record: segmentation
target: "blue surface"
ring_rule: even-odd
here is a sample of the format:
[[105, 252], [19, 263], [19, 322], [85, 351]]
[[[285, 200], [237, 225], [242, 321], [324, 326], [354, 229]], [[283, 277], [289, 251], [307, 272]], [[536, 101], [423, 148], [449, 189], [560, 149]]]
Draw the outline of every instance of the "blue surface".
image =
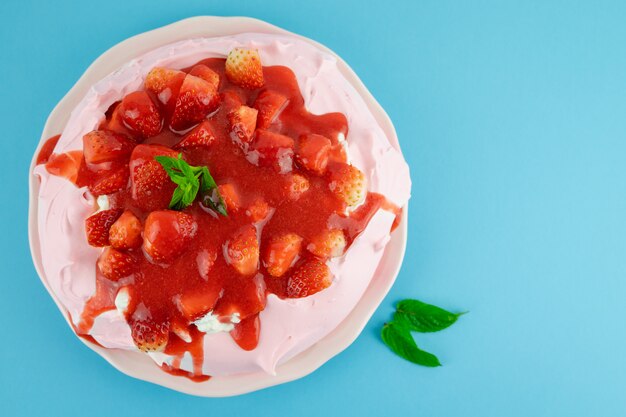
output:
[[[93, 416], [115, 415], [312, 416], [376, 415], [471, 416], [626, 416], [626, 298], [626, 52], [626, 3], [617, 1], [460, 1], [372, 2], [376, 7], [354, 2], [199, 1], [195, 2], [109, 0], [75, 5], [65, 2], [0, 2], [1, 122], [5, 155], [0, 173], [3, 189], [1, 248], [0, 311], [3, 335], [0, 344], [0, 415]], [[75, 339], [35, 274], [27, 244], [27, 168], [48, 113], [98, 55], [129, 36], [184, 18], [200, 14], [252, 15], [312, 38], [334, 49], [353, 67], [393, 119], [412, 172], [413, 184], [408, 255], [397, 282], [361, 336], [351, 347], [310, 376], [292, 383], [240, 397], [217, 400], [190, 397], [122, 375]], [[377, 336], [396, 299], [413, 296], [451, 309], [472, 311], [449, 330], [417, 339], [424, 348], [438, 354], [445, 366], [434, 370], [414, 366], [391, 355]]]

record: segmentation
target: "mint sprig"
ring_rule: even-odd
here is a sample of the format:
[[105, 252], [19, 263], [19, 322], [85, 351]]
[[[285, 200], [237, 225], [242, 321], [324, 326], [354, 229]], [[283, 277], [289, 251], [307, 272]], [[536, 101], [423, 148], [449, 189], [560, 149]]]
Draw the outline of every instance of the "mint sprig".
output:
[[224, 216], [227, 216], [226, 206], [214, 180], [206, 166], [192, 166], [182, 159], [182, 154], [179, 154], [176, 158], [167, 156], [155, 156], [155, 160], [162, 165], [170, 178], [177, 186], [173, 193], [169, 208], [175, 210], [181, 210], [191, 205], [195, 200], [199, 192], [202, 200], [202, 204], [215, 210]]
[[393, 321], [385, 324], [381, 333], [382, 340], [392, 351], [401, 357], [414, 363], [429, 367], [441, 366], [439, 359], [434, 355], [419, 348], [413, 338], [411, 332], [427, 333], [440, 331], [454, 324], [463, 313], [452, 313], [439, 307], [411, 299], [405, 299], [398, 303], [394, 314]]

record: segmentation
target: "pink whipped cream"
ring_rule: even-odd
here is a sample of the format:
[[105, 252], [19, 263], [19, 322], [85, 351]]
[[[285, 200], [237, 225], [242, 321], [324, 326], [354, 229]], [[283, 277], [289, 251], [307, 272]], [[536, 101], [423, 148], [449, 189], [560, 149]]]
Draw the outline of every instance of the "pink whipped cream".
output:
[[[307, 107], [313, 113], [341, 112], [346, 115], [349, 125], [347, 147], [350, 161], [366, 174], [370, 190], [384, 195], [391, 202], [403, 208], [409, 199], [411, 185], [408, 167], [400, 151], [393, 146], [359, 94], [338, 69], [336, 58], [309, 43], [292, 36], [246, 33], [234, 36], [185, 40], [164, 46], [139, 56], [91, 87], [86, 95], [74, 110], [55, 149], [55, 153], [82, 149], [82, 136], [98, 126], [109, 106], [127, 94], [140, 88], [148, 71], [156, 66], [182, 69], [210, 56], [224, 58], [231, 49], [238, 47], [258, 49], [264, 66], [283, 65], [292, 69], [296, 76]], [[268, 297], [266, 309], [260, 313], [261, 331], [258, 347], [251, 351], [241, 350], [226, 332], [209, 333], [204, 338], [203, 374], [215, 376], [260, 372], [274, 374], [277, 366], [307, 349], [333, 331], [353, 309], [372, 280], [390, 237], [389, 231], [394, 218], [393, 214], [380, 209], [343, 257], [328, 261], [335, 281], [329, 288], [306, 298], [282, 300], [272, 294]], [[43, 166], [37, 166], [34, 173], [41, 181], [37, 213], [43, 272], [53, 292], [67, 310], [73, 323], [77, 325], [86, 302], [95, 292], [95, 265], [101, 250], [88, 245], [85, 238], [84, 219], [92, 213], [95, 201], [86, 188], [77, 188], [68, 181], [48, 174]], [[136, 350], [129, 328], [122, 314], [115, 310], [100, 314], [89, 334], [105, 347]], [[158, 363], [171, 363], [172, 357], [162, 353], [148, 353]], [[186, 354], [179, 367], [192, 371], [191, 358]]]

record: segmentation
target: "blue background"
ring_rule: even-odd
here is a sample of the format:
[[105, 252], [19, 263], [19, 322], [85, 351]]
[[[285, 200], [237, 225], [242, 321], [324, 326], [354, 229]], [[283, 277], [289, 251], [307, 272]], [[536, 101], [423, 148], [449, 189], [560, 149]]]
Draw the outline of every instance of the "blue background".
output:
[[[617, 1], [457, 1], [427, 0], [409, 2], [261, 1], [220, 1], [176, 2], [170, 0], [30, 3], [2, 1], [0, 5], [0, 122], [3, 146], [0, 260], [3, 272], [0, 282], [1, 341], [0, 415], [93, 415], [272, 415], [326, 416], [363, 415], [485, 416], [622, 416], [626, 414], [626, 256], [626, 3]], [[48, 113], [97, 56], [126, 37], [190, 16], [205, 14], [254, 16], [320, 41], [341, 55], [361, 77], [395, 123], [413, 178], [408, 255], [395, 285], [357, 342], [313, 374], [299, 381], [236, 398], [202, 400], [123, 376], [75, 338], [36, 276], [27, 245], [27, 169]], [[444, 366], [435, 370], [415, 366], [392, 355], [379, 340], [379, 329], [392, 312], [393, 303], [403, 297], [415, 297], [455, 310], [471, 310], [455, 326], [438, 334], [417, 337], [421, 347], [439, 355]]]

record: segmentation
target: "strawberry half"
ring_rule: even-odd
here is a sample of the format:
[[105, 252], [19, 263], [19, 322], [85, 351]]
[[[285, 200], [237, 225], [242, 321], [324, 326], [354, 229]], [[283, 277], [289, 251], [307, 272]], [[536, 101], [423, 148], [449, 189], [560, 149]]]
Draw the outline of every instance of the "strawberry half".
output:
[[204, 120], [197, 126], [184, 136], [182, 140], [175, 146], [175, 149], [187, 149], [197, 147], [208, 147], [217, 140], [209, 121], [208, 120]]
[[218, 185], [218, 190], [226, 206], [227, 212], [233, 212], [238, 210], [241, 206], [241, 200], [239, 194], [236, 189], [234, 185], [229, 183]]
[[184, 251], [195, 235], [197, 231], [197, 224], [191, 215], [177, 211], [165, 210], [151, 212], [148, 216], [145, 221], [143, 237], [144, 237], [143, 248], [153, 261], [158, 263], [165, 262], [169, 262], [173, 260]]
[[338, 229], [332, 229], [328, 230], [325, 230], [313, 238], [307, 246], [307, 250], [318, 257], [325, 259], [343, 255], [346, 245], [346, 239], [343, 231]]
[[119, 217], [122, 213], [122, 209], [110, 209], [98, 212], [90, 216], [85, 219], [85, 227], [88, 244], [95, 247], [103, 247], [109, 245], [109, 230], [111, 226]]
[[258, 270], [259, 254], [259, 245], [255, 226], [250, 225], [242, 227], [226, 244], [227, 262], [242, 275], [248, 276], [253, 274]]
[[151, 318], [151, 314], [147, 311], [145, 317], [147, 318], [139, 320], [132, 318], [129, 322], [131, 329], [131, 335], [136, 346], [143, 352], [160, 352], [164, 350], [169, 340], [169, 331], [170, 325], [168, 320], [161, 322], [157, 322]]
[[134, 134], [131, 130], [127, 128], [123, 121], [119, 109], [120, 101], [112, 106], [113, 109], [104, 126], [105, 126], [106, 130], [112, 131], [126, 136], [135, 139]]
[[219, 87], [220, 78], [218, 74], [207, 66], [202, 64], [198, 64], [193, 67], [189, 72], [189, 74], [200, 78], [206, 81], [210, 84], [215, 86], [217, 90]]
[[147, 211], [162, 209], [167, 208], [172, 197], [176, 185], [170, 179], [167, 173], [154, 157], [160, 155], [176, 157], [177, 153], [169, 148], [159, 145], [142, 145], [136, 146], [132, 153], [129, 165], [131, 182], [131, 195], [137, 207]]
[[249, 216], [253, 223], [256, 223], [265, 219], [266, 219], [270, 212], [270, 208], [266, 201], [261, 198], [257, 198], [246, 210], [246, 215]]
[[137, 268], [136, 260], [131, 255], [119, 251], [110, 247], [104, 249], [97, 262], [98, 268], [103, 275], [110, 280], [117, 281], [134, 273]]
[[256, 133], [254, 141], [251, 148], [259, 153], [259, 157], [258, 161], [260, 166], [272, 166], [280, 172], [285, 173], [292, 170], [293, 162], [293, 155], [294, 141], [290, 137], [265, 130], [258, 129]]
[[212, 84], [201, 78], [191, 75], [187, 75], [182, 84], [175, 105], [170, 124], [173, 129], [178, 131], [183, 130], [192, 126], [203, 120], [206, 116], [217, 108], [220, 102], [220, 97], [217, 84]]
[[257, 50], [253, 50], [241, 48], [234, 48], [228, 55], [225, 65], [225, 73], [230, 82], [245, 88], [250, 89], [260, 88], [264, 85], [263, 70], [259, 54]]
[[115, 132], [104, 130], [96, 130], [86, 134], [83, 138], [83, 152], [86, 162], [90, 164], [97, 164], [125, 159], [132, 151], [135, 144], [132, 140], [125, 136]]
[[345, 164], [335, 164], [329, 175], [330, 180], [329, 185], [330, 190], [341, 200], [347, 204], [347, 206], [352, 207], [357, 205], [364, 201], [367, 193], [367, 182], [363, 173], [357, 168], [351, 165]]
[[290, 267], [300, 252], [301, 248], [302, 238], [296, 234], [292, 233], [272, 237], [266, 247], [264, 253], [264, 264], [268, 272], [271, 276], [278, 277], [282, 276]]
[[187, 74], [181, 71], [159, 67], [155, 67], [147, 75], [144, 85], [147, 90], [155, 94], [160, 102], [169, 110], [169, 114], [173, 110], [175, 102], [180, 90], [182, 84]]
[[329, 153], [331, 149], [331, 141], [327, 138], [323, 136], [315, 134], [308, 134], [300, 137], [299, 139], [296, 153], [296, 157], [299, 164], [306, 169], [316, 174], [321, 175], [325, 173], [329, 158]]
[[309, 180], [305, 177], [299, 174], [292, 174], [289, 178], [286, 187], [287, 194], [289, 198], [294, 201], [298, 200], [301, 196], [303, 194], [310, 188], [310, 184]]
[[142, 242], [142, 236], [141, 238], [142, 226], [140, 220], [130, 210], [126, 210], [112, 225], [109, 231], [109, 241], [112, 247], [121, 250], [141, 247]]
[[202, 316], [212, 310], [220, 297], [221, 296], [222, 288], [202, 287], [204, 288], [195, 288], [194, 290], [183, 293], [178, 300], [178, 308], [187, 320], [192, 321]]
[[310, 258], [305, 260], [295, 267], [288, 280], [286, 293], [288, 298], [301, 298], [309, 296], [323, 290], [331, 285], [332, 279], [330, 270], [324, 262], [316, 258]]
[[264, 310], [267, 302], [265, 281], [262, 276], [258, 275], [254, 277], [240, 280], [236, 294], [226, 293], [217, 303], [213, 311], [214, 314], [221, 318], [231, 318], [233, 314], [237, 314], [240, 320], [244, 320]]
[[288, 103], [288, 99], [281, 94], [270, 90], [267, 90], [260, 93], [252, 106], [259, 111], [257, 126], [261, 129], [266, 129], [272, 124]]
[[125, 96], [115, 111], [120, 113], [119, 114], [126, 127], [145, 138], [148, 138], [159, 134], [162, 127], [162, 117], [157, 107], [148, 94], [144, 91], [137, 91]]
[[228, 113], [228, 118], [231, 132], [243, 143], [250, 143], [256, 127], [258, 110], [243, 105]]
[[129, 179], [129, 169], [127, 164], [123, 166], [113, 170], [109, 173], [96, 181], [88, 186], [90, 191], [94, 196], [106, 195], [111, 194], [124, 189], [127, 188]]

